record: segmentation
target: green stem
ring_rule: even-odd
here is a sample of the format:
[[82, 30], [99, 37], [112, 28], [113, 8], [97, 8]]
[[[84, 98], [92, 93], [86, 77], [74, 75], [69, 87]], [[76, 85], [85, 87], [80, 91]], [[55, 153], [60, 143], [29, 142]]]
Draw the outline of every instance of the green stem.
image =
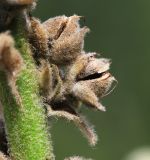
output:
[[7, 138], [9, 143], [9, 148], [11, 159], [16, 160], [46, 160], [50, 159], [50, 160], [54, 159], [52, 152], [52, 146], [49, 135], [48, 130], [44, 109], [40, 100], [38, 84], [38, 78], [36, 68], [34, 62], [32, 58], [30, 49], [22, 25], [17, 26], [17, 30], [14, 34], [17, 49], [19, 50], [23, 58], [24, 64], [23, 68], [17, 78], [17, 84], [18, 90], [22, 100], [23, 109], [19, 106], [17, 104], [14, 97], [12, 96], [11, 91], [8, 85], [5, 73], [0, 72], [0, 98], [2, 99], [2, 103], [4, 108], [4, 114], [7, 134]]

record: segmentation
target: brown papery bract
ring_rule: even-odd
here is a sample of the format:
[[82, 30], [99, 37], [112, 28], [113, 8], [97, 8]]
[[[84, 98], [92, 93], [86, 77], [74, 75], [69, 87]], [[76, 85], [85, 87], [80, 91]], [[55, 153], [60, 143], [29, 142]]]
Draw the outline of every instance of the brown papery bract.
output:
[[6, 33], [4, 33], [0, 34], [0, 66], [0, 70], [5, 72], [7, 77], [8, 83], [9, 87], [10, 86], [12, 93], [15, 97], [18, 104], [21, 105], [21, 99], [16, 86], [16, 79], [19, 73], [23, 66], [23, 60], [19, 52], [14, 46], [14, 41], [13, 39], [7, 31]]
[[20, 70], [22, 66], [23, 62], [22, 58], [19, 52], [15, 49], [14, 45], [14, 41], [11, 36], [10, 36], [8, 32], [0, 34], [0, 43], [1, 41], [0, 46], [0, 70], [4, 70], [8, 73], [14, 76], [18, 75], [17, 74]]

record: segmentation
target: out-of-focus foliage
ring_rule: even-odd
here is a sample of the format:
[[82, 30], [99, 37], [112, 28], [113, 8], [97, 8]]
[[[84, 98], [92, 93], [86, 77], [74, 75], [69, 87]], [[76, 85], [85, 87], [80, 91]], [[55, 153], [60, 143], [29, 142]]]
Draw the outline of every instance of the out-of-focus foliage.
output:
[[139, 148], [133, 151], [128, 155], [127, 155], [125, 159], [122, 160], [150, 160], [150, 147], [146, 146], [145, 147]]
[[85, 20], [81, 22], [91, 28], [91, 32], [87, 37], [85, 43], [85, 47], [87, 51], [96, 51], [102, 53], [102, 56], [110, 58], [113, 60], [112, 71], [119, 82], [117, 89], [110, 95], [103, 100], [103, 104], [107, 106], [107, 113], [96, 112], [86, 109], [81, 109], [88, 114], [89, 118], [95, 125], [100, 138], [98, 145], [92, 149], [87, 143], [85, 139], [81, 137], [80, 133], [72, 125], [60, 120], [53, 123], [52, 135], [56, 157], [56, 159], [60, 160], [71, 155], [80, 155], [92, 158], [96, 160], [121, 160], [132, 150], [141, 146], [150, 145], [150, 124], [149, 126], [150, 118], [150, 71], [149, 73], [150, 64], [150, 1], [146, 0], [112, 0], [74, 0], [76, 1], [68, 0], [55, 0], [45, 1], [39, 0], [37, 9], [34, 13], [35, 16], [40, 17], [43, 21], [51, 17], [64, 14], [69, 16], [75, 13], [79, 15], [85, 16]]

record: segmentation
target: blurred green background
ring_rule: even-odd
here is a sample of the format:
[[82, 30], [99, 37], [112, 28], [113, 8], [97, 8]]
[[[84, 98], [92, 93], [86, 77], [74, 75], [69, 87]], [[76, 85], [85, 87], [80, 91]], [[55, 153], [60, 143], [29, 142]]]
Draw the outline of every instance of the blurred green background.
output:
[[150, 145], [150, 72], [148, 68], [150, 68], [150, 0], [73, 0], [39, 0], [37, 9], [34, 13], [34, 15], [42, 19], [42, 21], [55, 16], [64, 14], [69, 16], [75, 13], [79, 15], [85, 16], [86, 21], [82, 23], [90, 27], [91, 31], [86, 38], [85, 43], [85, 51], [95, 51], [102, 54], [103, 57], [111, 58], [113, 61], [111, 69], [112, 72], [119, 82], [117, 89], [110, 95], [103, 100], [103, 104], [107, 106], [107, 112], [104, 113], [100, 112], [96, 112], [82, 107], [82, 112], [87, 115], [88, 119], [94, 124], [100, 139], [97, 146], [93, 148], [90, 147], [87, 142], [73, 124], [60, 120], [54, 122], [52, 130], [52, 136], [54, 147], [54, 151], [56, 155], [56, 160], [61, 160], [65, 157], [73, 155], [79, 155], [92, 158], [96, 160], [121, 160], [131, 151], [137, 148]]

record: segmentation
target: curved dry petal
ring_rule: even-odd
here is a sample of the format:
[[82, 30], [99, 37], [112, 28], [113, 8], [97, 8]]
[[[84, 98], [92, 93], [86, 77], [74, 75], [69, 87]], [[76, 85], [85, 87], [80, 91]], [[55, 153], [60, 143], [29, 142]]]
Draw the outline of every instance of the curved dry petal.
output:
[[[99, 99], [95, 93], [95, 90], [92, 90], [91, 87], [91, 82], [90, 84], [86, 82], [82, 81], [83, 82], [79, 82], [74, 85], [72, 91], [74, 96], [81, 101], [86, 104], [94, 108], [102, 111], [106, 111], [105, 107], [99, 102]], [[94, 89], [96, 89], [95, 87]]]
[[48, 36], [50, 40], [56, 39], [57, 36], [58, 38], [59, 33], [60, 35], [64, 27], [66, 27], [66, 25], [68, 17], [64, 16], [56, 16], [58, 17], [51, 18], [47, 20], [43, 23], [43, 26], [46, 28]]
[[73, 34], [77, 32], [81, 29], [80, 26], [79, 21], [81, 17], [82, 16], [74, 15], [67, 18], [66, 28], [65, 26], [64, 30], [60, 36], [60, 38], [63, 37], [61, 38], [71, 36]]
[[43, 25], [41, 24], [40, 20], [37, 19], [33, 17], [30, 19], [31, 25], [31, 31], [29, 37], [30, 38], [30, 42], [32, 45], [35, 59], [41, 57], [42, 57], [46, 58], [49, 54], [48, 38], [47, 32]]

